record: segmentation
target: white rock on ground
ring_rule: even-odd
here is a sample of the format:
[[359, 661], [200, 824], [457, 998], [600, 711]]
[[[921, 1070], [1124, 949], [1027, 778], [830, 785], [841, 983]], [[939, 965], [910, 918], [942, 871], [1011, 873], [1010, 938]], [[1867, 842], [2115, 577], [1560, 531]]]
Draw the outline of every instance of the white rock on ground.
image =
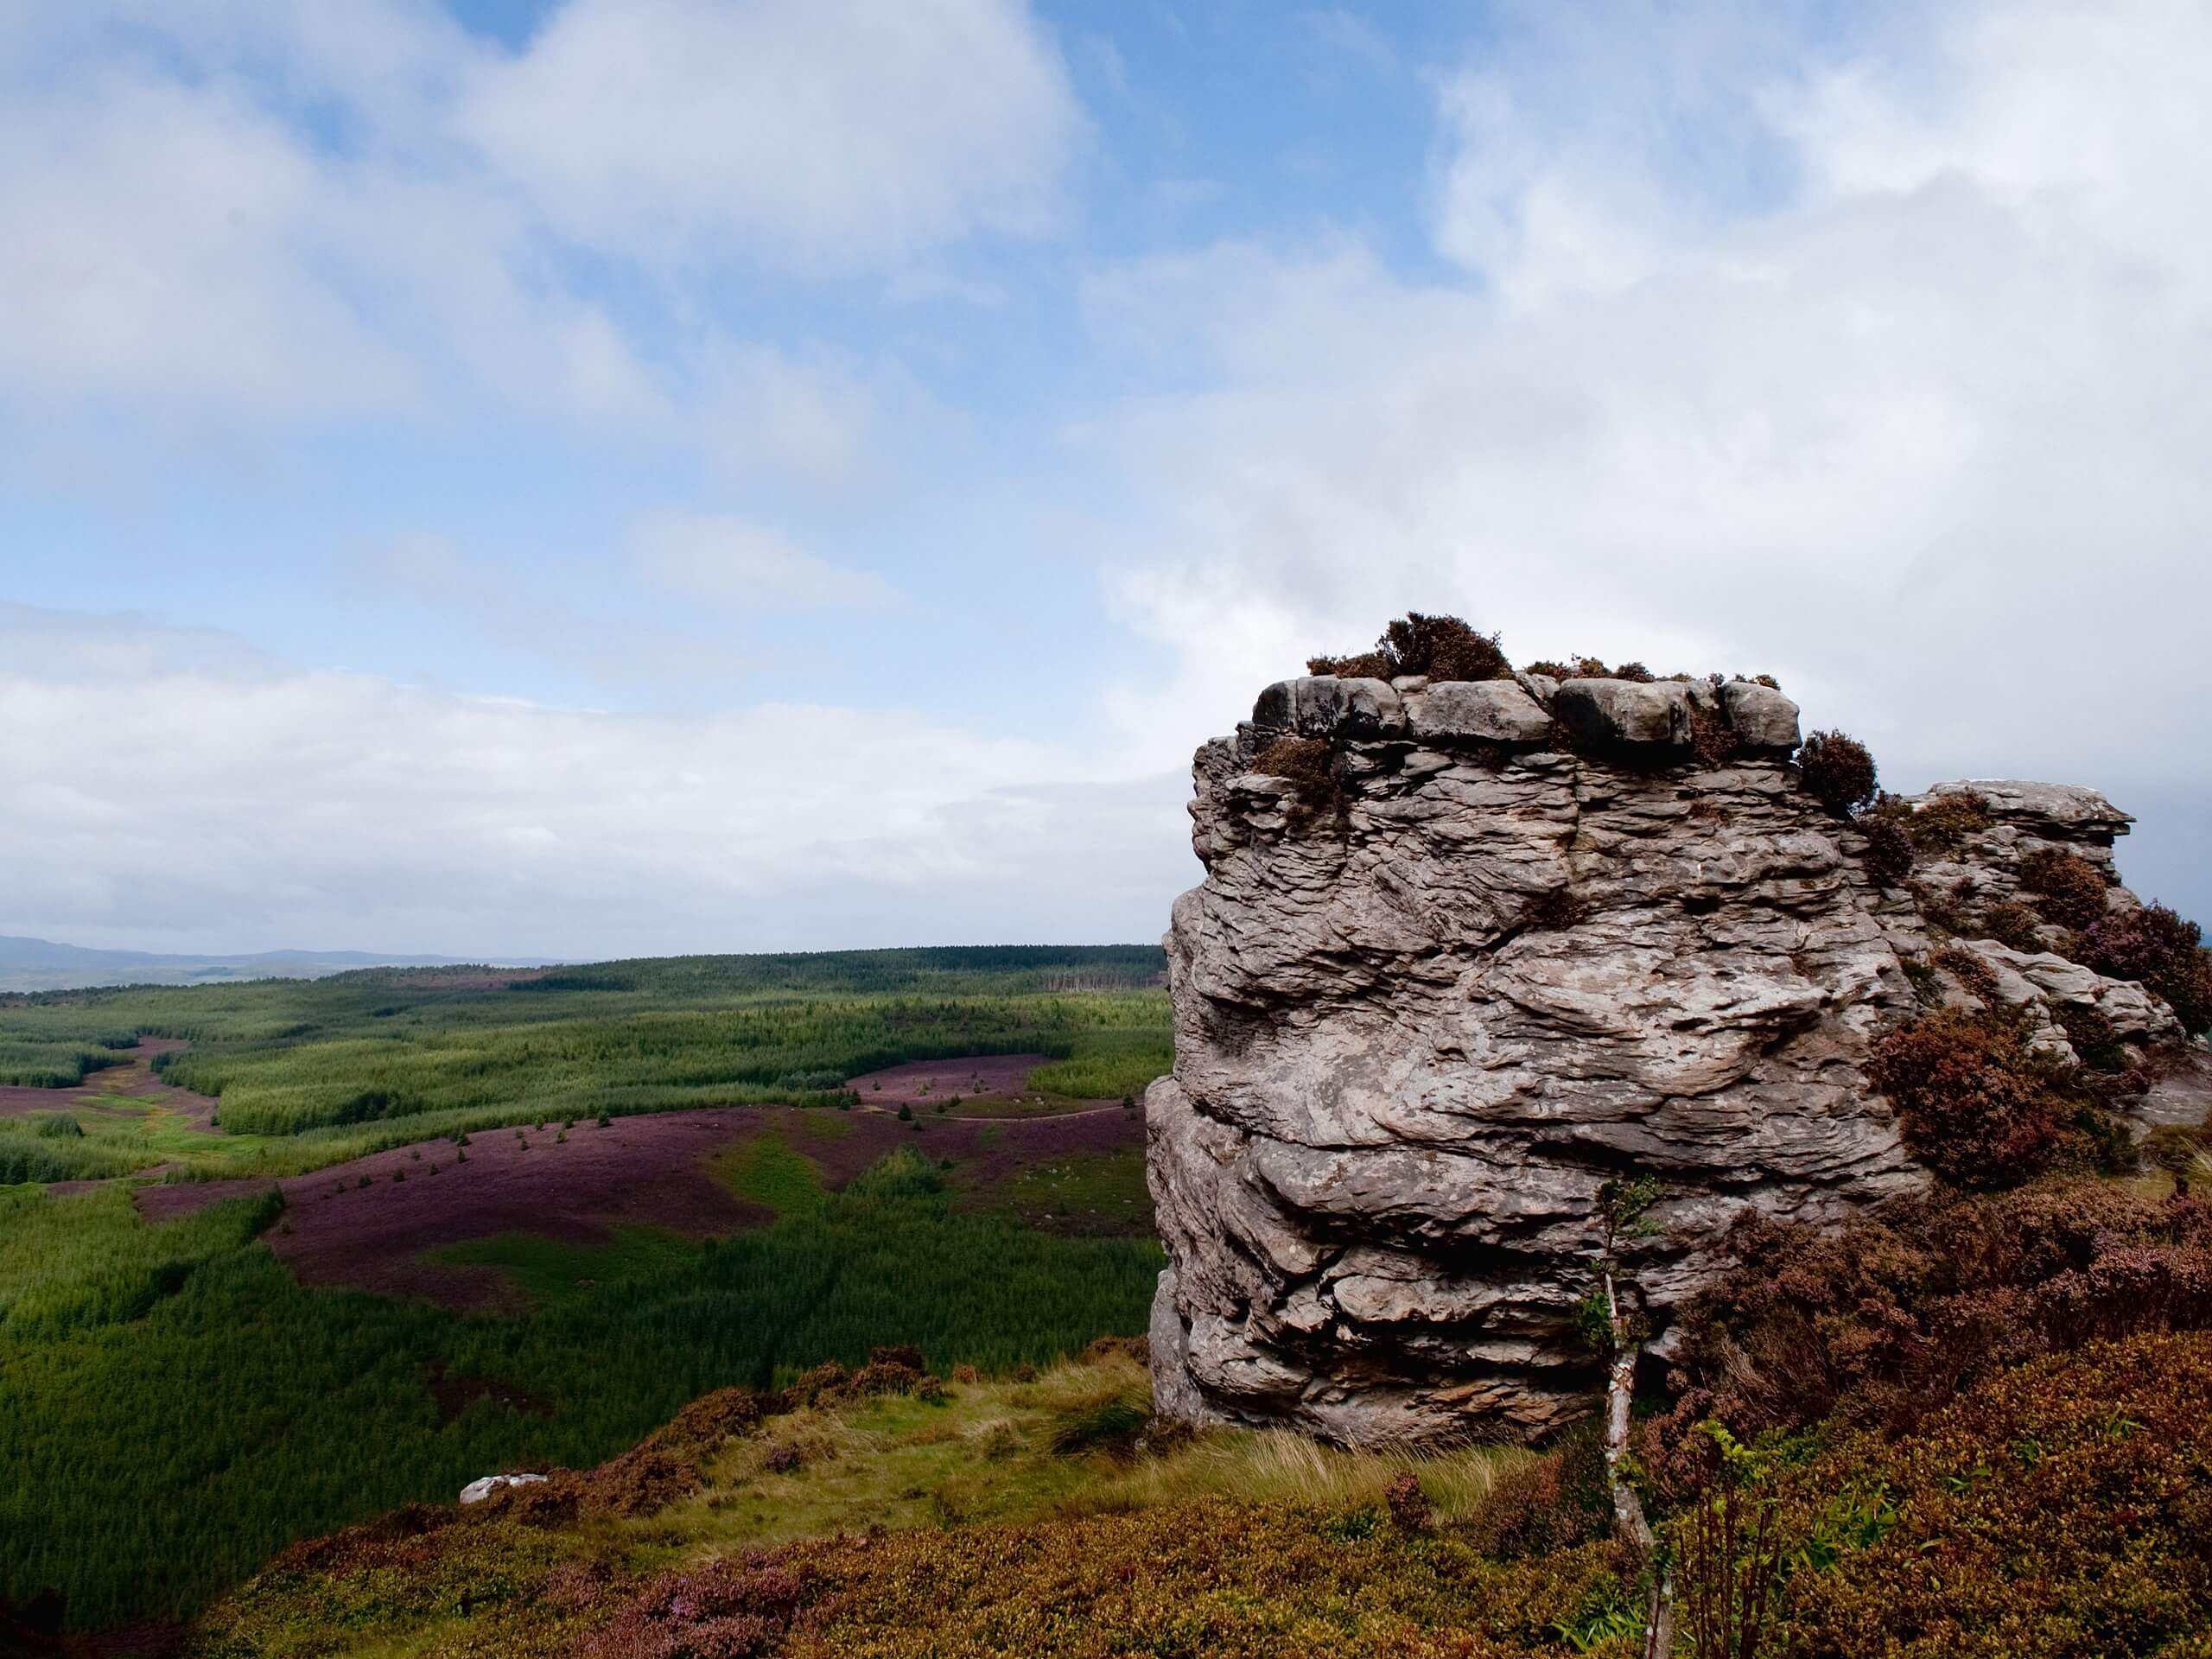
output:
[[535, 1473], [510, 1473], [484, 1477], [470, 1483], [461, 1491], [458, 1502], [464, 1506], [484, 1502], [502, 1490], [545, 1482], [548, 1477]]

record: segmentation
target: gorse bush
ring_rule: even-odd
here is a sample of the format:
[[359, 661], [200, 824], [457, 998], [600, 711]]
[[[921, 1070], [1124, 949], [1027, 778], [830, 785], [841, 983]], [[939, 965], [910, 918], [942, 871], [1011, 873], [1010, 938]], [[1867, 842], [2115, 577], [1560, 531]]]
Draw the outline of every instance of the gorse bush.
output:
[[1843, 817], [1874, 803], [1878, 790], [1878, 772], [1873, 759], [1863, 745], [1839, 731], [1815, 731], [1802, 745], [1796, 757], [1802, 786], [1833, 814]]

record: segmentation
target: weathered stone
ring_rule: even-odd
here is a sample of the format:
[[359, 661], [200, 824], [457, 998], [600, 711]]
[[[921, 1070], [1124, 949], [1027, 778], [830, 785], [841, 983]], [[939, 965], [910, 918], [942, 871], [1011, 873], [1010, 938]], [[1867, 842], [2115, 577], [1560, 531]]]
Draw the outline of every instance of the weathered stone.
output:
[[515, 1473], [487, 1476], [471, 1482], [461, 1490], [458, 1501], [461, 1505], [471, 1505], [486, 1501], [502, 1491], [530, 1484], [544, 1483], [548, 1477], [537, 1473]]
[[1406, 717], [1400, 696], [1389, 683], [1379, 679], [1348, 679], [1323, 676], [1300, 677], [1274, 683], [1262, 691], [1255, 705], [1252, 724], [1261, 730], [1311, 737], [1328, 737], [1335, 735], [1372, 736], [1403, 730]]
[[1553, 712], [1586, 743], [1596, 747], [1637, 748], [1687, 747], [1691, 737], [1689, 688], [1679, 682], [1643, 683], [1610, 679], [1577, 679], [1561, 683], [1552, 699]]
[[1935, 785], [1923, 798], [1967, 791], [1980, 796], [1993, 819], [2045, 840], [2088, 842], [2109, 848], [2116, 836], [2126, 834], [2135, 819], [2116, 808], [2100, 792], [2082, 786], [2017, 780], [1966, 779]]
[[1410, 732], [1418, 738], [1447, 742], [1455, 738], [1499, 743], [1535, 745], [1548, 742], [1553, 733], [1553, 720], [1544, 709], [1512, 680], [1495, 680], [1484, 682], [1437, 682], [1404, 698]]
[[[1523, 680], [1391, 688], [1378, 681], [1294, 680], [1268, 689], [1247, 729], [1198, 752], [1192, 823], [1207, 880], [1177, 900], [1167, 944], [1176, 1024], [1176, 1067], [1147, 1092], [1148, 1175], [1168, 1260], [1153, 1313], [1156, 1403], [1178, 1418], [1287, 1424], [1355, 1443], [1536, 1433], [1583, 1412], [1601, 1376], [1575, 1325], [1601, 1242], [1599, 1188], [1631, 1170], [1659, 1181], [1652, 1234], [1628, 1244], [1623, 1292], [1640, 1305], [1662, 1351], [1676, 1310], [1720, 1267], [1729, 1224], [1745, 1211], [1823, 1224], [1929, 1182], [1861, 1068], [1876, 1039], [1922, 1012], [1901, 958], [1929, 957], [1932, 938], [1908, 890], [1878, 887], [1857, 855], [1866, 841], [1806, 797], [1784, 760], [1798, 735], [1796, 705], [1766, 686], [1580, 680], [1547, 690]], [[2054, 1058], [2070, 1055], [2061, 1013], [2092, 1009], [2137, 1051], [2170, 1050], [2178, 1027], [2158, 998], [2063, 958], [1972, 940], [1966, 946]], [[2128, 820], [2092, 791], [1983, 784], [1992, 820], [1941, 868], [2008, 894], [2028, 853], [2056, 845], [2102, 861]], [[1283, 732], [1328, 737], [1344, 805], [1324, 821], [1292, 810], [1291, 785], [1249, 772], [1255, 753]], [[1688, 743], [1700, 702], [1724, 715], [1746, 750], [1722, 767], [1701, 767]], [[1540, 690], [1582, 738], [1578, 753], [1552, 747]], [[2198, 1082], [2183, 1078], [2158, 1097], [2157, 1113], [2193, 1111]]]
[[1777, 690], [1753, 682], [1738, 681], [1725, 683], [1719, 690], [1727, 720], [1740, 744], [1751, 750], [1785, 753], [1795, 750], [1800, 743], [1799, 709], [1796, 702]]

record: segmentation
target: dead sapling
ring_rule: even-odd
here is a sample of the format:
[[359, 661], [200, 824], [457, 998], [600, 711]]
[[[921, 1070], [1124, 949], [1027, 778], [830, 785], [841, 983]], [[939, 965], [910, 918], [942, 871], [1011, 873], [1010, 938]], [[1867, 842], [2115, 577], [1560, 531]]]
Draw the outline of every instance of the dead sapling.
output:
[[[1647, 1214], [1661, 1195], [1659, 1182], [1649, 1175], [1607, 1180], [1598, 1191], [1601, 1236], [1589, 1326], [1608, 1356], [1605, 1457], [1618, 1535], [1649, 1562], [1657, 1553], [1655, 1535], [1632, 1479], [1628, 1451], [1637, 1366], [1648, 1330], [1640, 1307], [1631, 1304], [1621, 1249], [1626, 1241], [1656, 1236], [1661, 1230]], [[1671, 1651], [1674, 1609], [1672, 1564], [1659, 1561], [1649, 1587], [1642, 1651], [1646, 1659], [1662, 1659]]]

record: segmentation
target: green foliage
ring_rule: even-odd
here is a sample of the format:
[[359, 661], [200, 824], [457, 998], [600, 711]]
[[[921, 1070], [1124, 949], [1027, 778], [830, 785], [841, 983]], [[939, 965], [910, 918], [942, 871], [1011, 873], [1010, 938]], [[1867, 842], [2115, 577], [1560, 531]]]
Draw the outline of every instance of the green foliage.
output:
[[1148, 1084], [1172, 1070], [1173, 1060], [1173, 1039], [1165, 1027], [1133, 1027], [1090, 1030], [1076, 1038], [1076, 1051], [1070, 1058], [1039, 1066], [1029, 1075], [1028, 1086], [1033, 1090], [1074, 1098], [1098, 1100], [1141, 1097]]
[[700, 1252], [700, 1244], [682, 1236], [653, 1227], [618, 1228], [604, 1243], [585, 1243], [529, 1233], [504, 1233], [440, 1246], [429, 1252], [430, 1259], [445, 1264], [495, 1268], [536, 1304], [550, 1303], [605, 1284], [650, 1279], [687, 1266]]
[[274, 1193], [220, 1204], [162, 1226], [141, 1223], [127, 1192], [117, 1186], [64, 1197], [47, 1197], [33, 1188], [0, 1196], [0, 1356], [23, 1341], [52, 1338], [72, 1330], [135, 1319], [164, 1295], [174, 1294], [200, 1263], [245, 1244], [281, 1212], [282, 1200]]
[[2212, 1580], [2202, 1549], [2212, 1523], [2212, 1343], [2202, 1336], [2148, 1336], [2022, 1367], [1994, 1377], [1892, 1449], [1870, 1436], [1847, 1440], [1789, 1484], [1783, 1530], [1817, 1533], [1840, 1489], [1883, 1492], [1876, 1518], [1824, 1561], [1790, 1574], [1785, 1604], [1791, 1655], [1816, 1659], [1878, 1652], [1902, 1659], [2066, 1659], [2095, 1654], [2196, 1656], [2212, 1622]]
[[73, 1005], [13, 1005], [13, 999], [0, 998], [0, 1086], [63, 1089], [78, 1086], [92, 1072], [124, 1063], [124, 1052], [135, 1045], [137, 1033]]
[[1592, 1287], [1578, 1300], [1573, 1309], [1573, 1325], [1577, 1339], [1583, 1347], [1601, 1357], [1612, 1355], [1615, 1345], [1612, 1322], [1605, 1294], [1602, 1287]]
[[127, 1174], [144, 1166], [148, 1160], [109, 1141], [84, 1135], [57, 1135], [42, 1130], [36, 1120], [0, 1119], [0, 1186], [20, 1184], [106, 1179]]
[[190, 1040], [190, 1052], [163, 1057], [167, 1081], [220, 1099], [221, 1136], [211, 1136], [168, 1113], [87, 1125], [104, 1148], [73, 1160], [34, 1157], [0, 1138], [0, 1181], [99, 1178], [166, 1162], [207, 1179], [296, 1174], [429, 1137], [514, 1124], [760, 1102], [844, 1103], [843, 1078], [893, 1064], [979, 1053], [1040, 1052], [1067, 1069], [1039, 1086], [1058, 1092], [1095, 1090], [1102, 1099], [1140, 1087], [1173, 1062], [1157, 948], [839, 952], [818, 957], [675, 958], [487, 983], [483, 971], [375, 970], [325, 979], [0, 998], [0, 1049], [110, 1062], [142, 1032]]
[[[819, 1166], [792, 1147], [782, 1135], [766, 1129], [737, 1141], [715, 1160], [716, 1171], [737, 1196], [780, 1216], [810, 1212], [820, 1208], [826, 1196]], [[842, 1128], [843, 1120], [829, 1120]]]

